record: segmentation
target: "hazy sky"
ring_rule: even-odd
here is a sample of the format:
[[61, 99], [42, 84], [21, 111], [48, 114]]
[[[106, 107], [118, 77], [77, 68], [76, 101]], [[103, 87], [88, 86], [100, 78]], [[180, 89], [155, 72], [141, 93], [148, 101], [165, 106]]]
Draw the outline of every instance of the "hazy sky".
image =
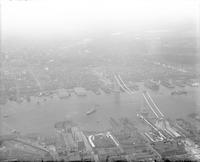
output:
[[71, 33], [88, 30], [102, 29], [106, 29], [106, 27], [116, 27], [139, 28], [146, 25], [157, 24], [165, 22], [173, 23], [185, 20], [186, 19], [195, 19], [197, 11], [195, 1], [191, 0], [27, 0], [29, 1], [21, 0], [2, 0], [2, 28], [3, 34], [36, 35]]

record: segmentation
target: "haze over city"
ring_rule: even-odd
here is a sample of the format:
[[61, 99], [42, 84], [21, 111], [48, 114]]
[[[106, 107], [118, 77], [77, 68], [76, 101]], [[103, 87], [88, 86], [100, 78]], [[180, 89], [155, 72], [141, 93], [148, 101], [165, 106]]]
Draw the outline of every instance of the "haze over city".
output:
[[106, 162], [125, 161], [129, 162], [136, 161], [200, 161], [200, 54], [200, 6], [198, 0], [113, 0], [1, 0], [1, 43], [0, 54], [1, 58], [0, 79], [0, 161], [83, 161]]
[[119, 0], [100, 1], [84, 0], [85, 1], [77, 0], [74, 1], [70, 0], [36, 0], [22, 1], [20, 0], [12, 1], [2, 0], [2, 33], [5, 34], [10, 34], [30, 37], [33, 36], [37, 36], [41, 37], [50, 35], [51, 36], [70, 34], [74, 34], [98, 30], [102, 31], [108, 29], [128, 31], [134, 31], [156, 27], [161, 27], [161, 29], [168, 25], [176, 25], [180, 23], [196, 23], [197, 15], [198, 14], [196, 1], [179, 0], [173, 1], [162, 1], [154, 0], [150, 1], [144, 0], [140, 1], [134, 0], [129, 0], [125, 1]]

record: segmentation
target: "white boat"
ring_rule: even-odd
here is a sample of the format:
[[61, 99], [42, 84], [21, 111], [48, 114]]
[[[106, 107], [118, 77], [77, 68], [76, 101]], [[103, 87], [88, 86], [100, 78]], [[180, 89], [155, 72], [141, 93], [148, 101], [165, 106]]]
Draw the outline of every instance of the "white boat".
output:
[[90, 115], [96, 112], [96, 109], [93, 108], [89, 110], [86, 112], [86, 115]]

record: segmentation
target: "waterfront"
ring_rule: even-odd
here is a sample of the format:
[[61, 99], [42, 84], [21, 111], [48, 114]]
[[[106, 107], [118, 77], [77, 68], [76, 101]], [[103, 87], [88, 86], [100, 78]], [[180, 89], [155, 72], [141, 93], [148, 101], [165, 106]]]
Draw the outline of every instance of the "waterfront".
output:
[[196, 1], [182, 3], [178, 2], [125, 2], [103, 1], [96, 3], [88, 1], [77, 3], [65, 1], [45, 1], [10, 1], [2, 2], [2, 41], [0, 51], [1, 55], [0, 78], [0, 161], [75, 161], [108, 162], [125, 161], [129, 162], [136, 161], [160, 162], [169, 161], [200, 161], [200, 56], [200, 41], [197, 18], [198, 13]]
[[[110, 117], [118, 118], [122, 117], [126, 117], [133, 121], [138, 121], [136, 115], [143, 103], [141, 92], [145, 89], [140, 83], [140, 91], [135, 91], [135, 93], [131, 96], [125, 93], [115, 94], [106, 94], [101, 91], [101, 95], [96, 95], [90, 91], [87, 92], [87, 96], [79, 97], [72, 93], [71, 97], [62, 100], [55, 96], [53, 98], [47, 97], [32, 97], [30, 102], [25, 101], [21, 104], [14, 102], [9, 102], [3, 106], [2, 112], [8, 116], [2, 120], [5, 127], [9, 127], [18, 131], [23, 134], [34, 133], [38, 133], [42, 135], [50, 135], [55, 133], [54, 124], [59, 121], [66, 120], [68, 119], [73, 121], [77, 124], [84, 130], [95, 130], [99, 131], [106, 130], [110, 127], [109, 122]], [[160, 90], [156, 92], [148, 90], [155, 101], [164, 115], [171, 119], [181, 118], [179, 117], [185, 118], [189, 114], [198, 111], [199, 106], [198, 99], [200, 88], [185, 87], [184, 90], [187, 90], [188, 94], [186, 95], [173, 96], [170, 94], [171, 90], [164, 87], [160, 86]], [[85, 112], [94, 107], [95, 107], [97, 111], [94, 114], [87, 116]], [[36, 104], [39, 99], [40, 104]], [[5, 130], [4, 133], [8, 133]], [[46, 98], [46, 101], [43, 100]]]

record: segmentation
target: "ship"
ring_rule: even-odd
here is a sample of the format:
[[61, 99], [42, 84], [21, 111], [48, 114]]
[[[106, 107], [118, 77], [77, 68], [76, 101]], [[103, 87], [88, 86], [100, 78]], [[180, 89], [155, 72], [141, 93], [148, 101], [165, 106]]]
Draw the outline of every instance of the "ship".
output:
[[183, 94], [187, 95], [187, 91], [180, 90], [176, 90], [176, 91], [171, 92], [171, 95], [183, 95]]
[[91, 109], [86, 112], [86, 115], [90, 115], [96, 112], [96, 109], [94, 108]]

